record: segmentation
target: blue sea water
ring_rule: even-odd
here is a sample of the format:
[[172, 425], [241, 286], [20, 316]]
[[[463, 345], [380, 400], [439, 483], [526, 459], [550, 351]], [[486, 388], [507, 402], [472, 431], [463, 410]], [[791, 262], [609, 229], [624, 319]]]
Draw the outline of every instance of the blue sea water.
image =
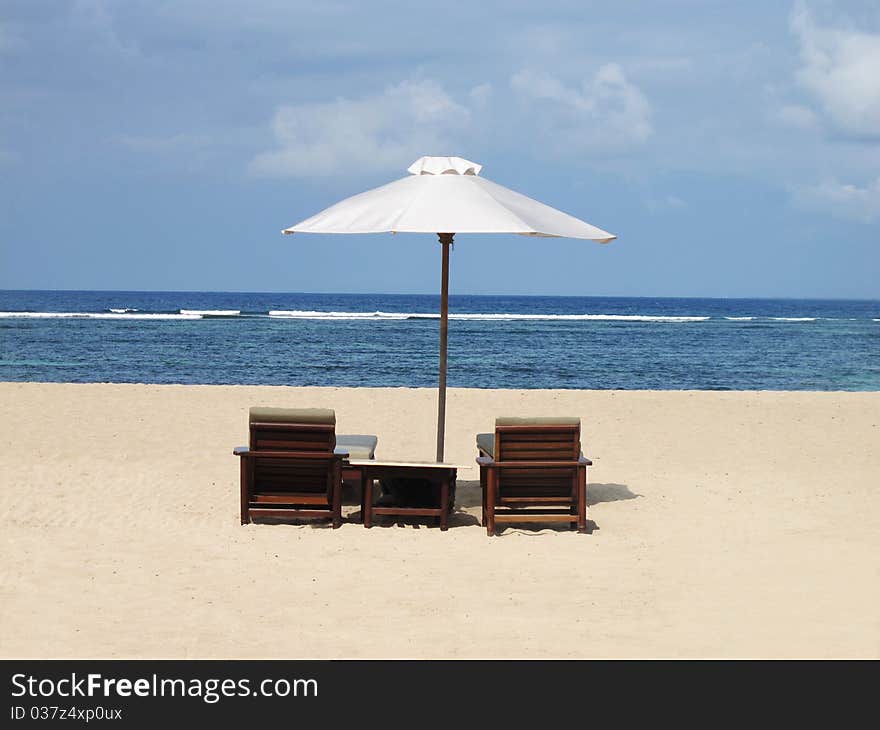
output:
[[[329, 386], [435, 386], [438, 375], [438, 296], [400, 295], [154, 292], [0, 291], [0, 381], [19, 381], [320, 385]], [[454, 296], [450, 297], [449, 386], [487, 388], [684, 389], [737, 390], [880, 390], [880, 301], [562, 297]]]

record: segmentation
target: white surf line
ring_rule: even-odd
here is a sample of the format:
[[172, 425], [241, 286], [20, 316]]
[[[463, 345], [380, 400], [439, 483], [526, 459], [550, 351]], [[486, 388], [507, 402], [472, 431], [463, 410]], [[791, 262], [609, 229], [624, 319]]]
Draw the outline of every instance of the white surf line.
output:
[[198, 310], [180, 309], [179, 313], [183, 315], [196, 315], [204, 317], [232, 317], [239, 316], [242, 312], [239, 310]]
[[[507, 313], [449, 313], [449, 320], [470, 321], [625, 321], [650, 322], [697, 322], [710, 320], [709, 316], [638, 315], [586, 314], [529, 314]], [[269, 316], [279, 318], [327, 320], [363, 320], [367, 321], [425, 319], [439, 319], [440, 315], [436, 313], [408, 312], [354, 312], [295, 310], [269, 310]]]
[[96, 319], [119, 320], [186, 320], [201, 319], [201, 315], [190, 315], [167, 313], [96, 313], [74, 312], [0, 312], [0, 318], [16, 318], [51, 319], [55, 318], [68, 319]]

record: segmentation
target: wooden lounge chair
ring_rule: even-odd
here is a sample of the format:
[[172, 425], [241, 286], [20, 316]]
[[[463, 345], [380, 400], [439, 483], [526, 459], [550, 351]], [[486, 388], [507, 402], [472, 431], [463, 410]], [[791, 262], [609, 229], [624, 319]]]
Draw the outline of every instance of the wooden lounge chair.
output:
[[497, 418], [495, 434], [477, 434], [478, 459], [483, 500], [483, 524], [490, 536], [494, 535], [498, 522], [569, 522], [581, 533], [586, 533], [586, 467], [593, 463], [581, 454], [580, 433], [580, 420], [576, 418]]
[[241, 461], [241, 525], [249, 523], [253, 517], [330, 517], [334, 528], [341, 525], [342, 486], [343, 470], [346, 458], [373, 459], [377, 438], [369, 435], [335, 436], [335, 412], [330, 409], [296, 409], [253, 407], [249, 414], [250, 446], [233, 449]]

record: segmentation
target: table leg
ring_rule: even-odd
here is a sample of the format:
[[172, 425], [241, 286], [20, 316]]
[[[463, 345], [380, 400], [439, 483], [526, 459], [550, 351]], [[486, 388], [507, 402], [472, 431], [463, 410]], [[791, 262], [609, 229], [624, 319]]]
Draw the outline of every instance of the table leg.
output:
[[441, 531], [446, 531], [448, 527], [449, 497], [450, 487], [450, 477], [447, 475], [443, 480], [441, 486], [441, 502], [440, 506], [441, 510], [440, 521], [440, 527]]
[[364, 502], [363, 509], [363, 523], [366, 528], [372, 528], [373, 477], [364, 470], [362, 471], [363, 491], [363, 498]]

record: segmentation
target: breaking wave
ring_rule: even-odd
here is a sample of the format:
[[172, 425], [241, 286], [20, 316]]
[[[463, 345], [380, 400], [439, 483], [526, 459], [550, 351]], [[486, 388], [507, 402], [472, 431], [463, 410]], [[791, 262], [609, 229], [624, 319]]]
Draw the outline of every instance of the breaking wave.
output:
[[241, 314], [241, 310], [196, 310], [180, 309], [179, 313], [183, 315], [194, 315], [202, 317], [236, 317]]
[[[449, 320], [476, 321], [605, 321], [660, 322], [696, 322], [709, 320], [710, 316], [632, 315], [598, 314], [530, 314], [508, 313], [449, 313]], [[440, 313], [397, 312], [352, 312], [296, 310], [271, 310], [268, 316], [279, 318], [324, 320], [365, 320], [370, 321], [397, 320], [440, 319]]]
[[19, 318], [52, 319], [58, 318], [67, 319], [97, 319], [120, 320], [170, 320], [201, 319], [200, 315], [164, 313], [126, 313], [106, 312], [98, 313], [76, 312], [0, 312], [0, 318]]

